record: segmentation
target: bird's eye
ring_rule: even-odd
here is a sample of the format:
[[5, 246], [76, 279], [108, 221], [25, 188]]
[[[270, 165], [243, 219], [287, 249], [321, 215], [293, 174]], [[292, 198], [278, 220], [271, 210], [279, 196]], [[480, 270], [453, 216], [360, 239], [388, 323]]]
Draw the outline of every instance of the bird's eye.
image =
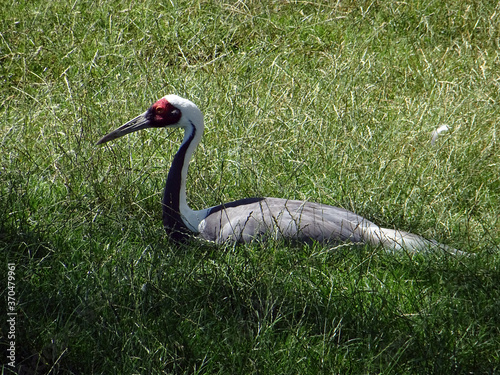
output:
[[155, 112], [156, 114], [160, 114], [160, 115], [164, 113], [165, 113], [166, 109], [164, 107], [158, 106], [156, 107], [155, 108]]

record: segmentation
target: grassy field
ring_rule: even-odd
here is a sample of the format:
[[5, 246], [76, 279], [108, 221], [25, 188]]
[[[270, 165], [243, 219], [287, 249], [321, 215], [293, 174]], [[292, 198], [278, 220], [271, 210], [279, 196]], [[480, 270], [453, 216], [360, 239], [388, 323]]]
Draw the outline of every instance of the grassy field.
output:
[[[500, 6], [497, 1], [230, 1], [31, 1], [0, 4], [0, 162], [1, 374], [431, 374], [491, 374], [500, 372], [500, 178], [498, 129], [500, 116]], [[162, 229], [160, 201], [168, 166], [183, 136], [178, 131], [150, 130], [128, 136], [102, 148], [94, 145], [100, 137], [148, 108], [154, 101], [169, 92], [192, 99], [205, 113], [206, 133], [189, 169], [188, 194], [195, 209], [250, 196], [271, 196], [318, 201], [350, 209], [386, 227], [407, 230], [477, 255], [470, 257], [389, 255], [375, 248], [346, 245], [331, 249], [318, 244], [298, 246], [276, 242], [218, 246], [194, 240], [182, 247], [169, 242]], [[431, 131], [445, 123], [451, 128], [431, 146]], [[10, 296], [15, 302], [15, 326], [9, 320]], [[9, 357], [10, 341], [15, 341], [15, 365]], [[8, 281], [8, 264], [15, 268]]]

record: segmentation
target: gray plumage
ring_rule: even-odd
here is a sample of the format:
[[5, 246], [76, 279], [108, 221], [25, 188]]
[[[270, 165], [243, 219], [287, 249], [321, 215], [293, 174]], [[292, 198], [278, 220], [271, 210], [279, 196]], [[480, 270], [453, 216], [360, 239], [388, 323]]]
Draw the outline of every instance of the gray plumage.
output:
[[411, 233], [381, 227], [363, 217], [345, 209], [318, 203], [282, 199], [278, 198], [250, 199], [240, 204], [231, 204], [219, 206], [210, 212], [206, 218], [199, 225], [199, 236], [207, 240], [222, 243], [227, 241], [248, 242], [258, 239], [289, 239], [301, 242], [315, 241], [327, 244], [337, 244], [347, 242], [362, 244], [381, 245], [387, 250], [394, 251], [405, 250], [409, 252], [425, 251], [438, 249], [453, 253], [458, 251], [454, 249]]

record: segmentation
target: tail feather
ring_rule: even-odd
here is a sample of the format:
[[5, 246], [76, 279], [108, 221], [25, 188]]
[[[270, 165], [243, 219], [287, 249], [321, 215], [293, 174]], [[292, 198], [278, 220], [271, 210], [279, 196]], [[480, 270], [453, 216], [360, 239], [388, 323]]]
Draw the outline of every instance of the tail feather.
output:
[[393, 252], [398, 252], [402, 250], [411, 253], [422, 253], [439, 251], [455, 255], [468, 255], [468, 253], [461, 251], [440, 243], [434, 240], [428, 240], [418, 235], [403, 231], [384, 228], [376, 226], [370, 226], [365, 228], [364, 229], [364, 237], [366, 242], [376, 246], [379, 245], [383, 246], [387, 250]]

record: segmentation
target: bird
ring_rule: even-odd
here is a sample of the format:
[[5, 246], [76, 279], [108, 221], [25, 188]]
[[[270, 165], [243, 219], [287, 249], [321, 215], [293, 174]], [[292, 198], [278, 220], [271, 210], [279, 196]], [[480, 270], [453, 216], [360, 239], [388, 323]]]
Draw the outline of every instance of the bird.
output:
[[204, 117], [200, 109], [191, 101], [176, 95], [167, 95], [157, 101], [147, 110], [101, 138], [96, 145], [101, 145], [130, 133], [149, 128], [180, 128], [184, 130], [184, 137], [169, 169], [162, 201], [162, 219], [164, 228], [168, 236], [175, 242], [183, 242], [194, 236], [218, 244], [229, 243], [244, 243], [274, 239], [282, 239], [303, 242], [317, 242], [336, 245], [345, 243], [364, 244], [383, 247], [386, 251], [414, 253], [438, 249], [453, 254], [461, 254], [462, 252], [445, 245], [402, 230], [384, 228], [361, 216], [346, 209], [325, 204], [281, 198], [263, 197], [246, 198], [198, 210], [191, 209], [187, 203], [186, 182], [191, 158], [202, 138], [204, 130]]

